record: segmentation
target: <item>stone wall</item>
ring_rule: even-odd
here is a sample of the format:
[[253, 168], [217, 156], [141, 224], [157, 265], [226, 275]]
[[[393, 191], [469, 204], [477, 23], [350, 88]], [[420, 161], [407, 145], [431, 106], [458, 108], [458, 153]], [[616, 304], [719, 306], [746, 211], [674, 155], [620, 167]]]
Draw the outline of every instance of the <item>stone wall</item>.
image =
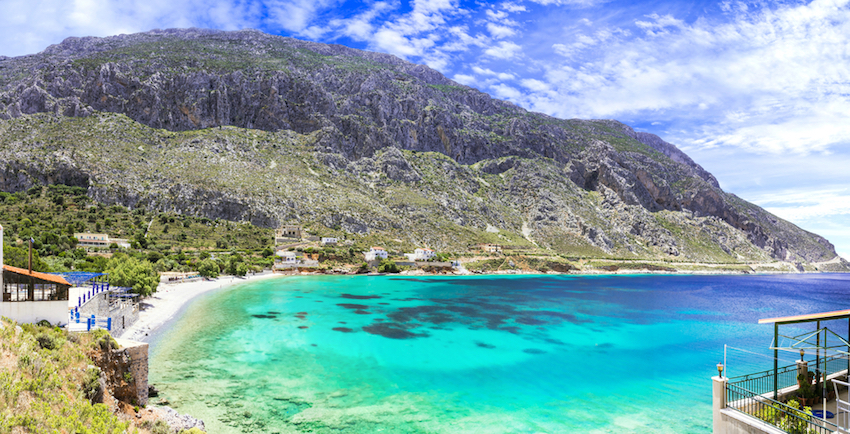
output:
[[139, 315], [138, 304], [130, 301], [119, 301], [110, 305], [109, 301], [108, 292], [103, 292], [95, 295], [86, 303], [78, 309], [80, 314], [81, 321], [85, 318], [93, 315], [97, 318], [112, 318], [112, 326], [111, 335], [116, 336], [121, 335], [125, 329], [130, 327], [137, 320]]
[[112, 351], [120, 353], [120, 358], [127, 362], [124, 369], [132, 375], [132, 380], [130, 383], [131, 390], [133, 395], [132, 398], [138, 405], [142, 406], [147, 405], [149, 397], [148, 378], [148, 353], [149, 345], [145, 343], [121, 339], [116, 339], [120, 347]]

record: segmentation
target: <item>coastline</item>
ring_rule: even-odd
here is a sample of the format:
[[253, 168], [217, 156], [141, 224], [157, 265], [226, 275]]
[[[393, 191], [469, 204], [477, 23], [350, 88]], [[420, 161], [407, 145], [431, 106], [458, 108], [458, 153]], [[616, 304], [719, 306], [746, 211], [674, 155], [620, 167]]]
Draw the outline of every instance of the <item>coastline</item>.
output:
[[[178, 283], [162, 283], [153, 295], [141, 301], [142, 308], [137, 321], [117, 338], [149, 343], [165, 324], [176, 318], [183, 309], [196, 297], [214, 290], [226, 288], [238, 284], [275, 277], [335, 275], [337, 273], [303, 272], [288, 274], [266, 272], [245, 277], [223, 276], [213, 280]], [[736, 275], [759, 274], [819, 274], [823, 272], [793, 272], [784, 270], [751, 272], [745, 272], [734, 270], [652, 270], [644, 269], [594, 270], [572, 270], [568, 272], [545, 272], [517, 269], [480, 272], [426, 272], [419, 270], [407, 270], [398, 274], [404, 276], [451, 276], [522, 275], [535, 276], [558, 275], [590, 276], [597, 275]]]
[[212, 291], [229, 287], [237, 284], [256, 281], [281, 275], [272, 273], [263, 273], [244, 277], [223, 276], [213, 280], [205, 280], [170, 284], [166, 283], [161, 283], [154, 294], [142, 300], [138, 319], [133, 325], [129, 327], [117, 338], [141, 342], [149, 342], [151, 338], [164, 325], [177, 317], [190, 301], [201, 295]]

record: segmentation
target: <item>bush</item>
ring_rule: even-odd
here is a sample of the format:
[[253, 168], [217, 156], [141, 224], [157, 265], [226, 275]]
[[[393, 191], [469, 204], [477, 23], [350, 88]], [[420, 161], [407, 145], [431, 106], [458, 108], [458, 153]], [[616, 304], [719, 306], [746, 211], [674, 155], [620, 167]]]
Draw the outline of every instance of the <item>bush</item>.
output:
[[151, 431], [152, 434], [170, 434], [171, 430], [169, 426], [165, 421], [159, 419], [154, 422]]
[[99, 348], [104, 351], [110, 350], [118, 348], [118, 344], [108, 331], [101, 329], [97, 329], [93, 331], [92, 330], [91, 335], [93, 339], [92, 343], [94, 347]]
[[397, 265], [394, 261], [387, 259], [382, 259], [378, 268], [378, 272], [385, 273], [399, 273], [400, 270]]
[[64, 343], [64, 338], [47, 333], [43, 333], [36, 336], [36, 340], [39, 345], [41, 349], [55, 350], [59, 349]]
[[86, 372], [81, 388], [85, 397], [93, 403], [101, 402], [103, 391], [100, 384], [100, 369], [96, 367], [89, 367]]

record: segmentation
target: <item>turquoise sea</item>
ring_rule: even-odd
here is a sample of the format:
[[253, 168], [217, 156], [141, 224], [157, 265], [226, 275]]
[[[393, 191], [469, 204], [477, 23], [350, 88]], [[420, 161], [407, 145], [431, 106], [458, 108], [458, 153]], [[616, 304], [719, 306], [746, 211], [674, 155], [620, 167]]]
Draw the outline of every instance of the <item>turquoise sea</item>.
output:
[[[850, 276], [836, 274], [749, 276], [477, 276], [461, 277], [349, 276], [298, 276], [275, 278], [229, 287], [197, 298], [165, 331], [151, 340], [150, 379], [177, 410], [203, 419], [210, 433], [597, 433], [710, 433], [711, 380], [728, 344], [728, 374], [732, 376], [771, 368], [773, 326], [756, 324], [762, 318], [850, 308]], [[796, 354], [783, 354], [781, 364], [790, 364]]]

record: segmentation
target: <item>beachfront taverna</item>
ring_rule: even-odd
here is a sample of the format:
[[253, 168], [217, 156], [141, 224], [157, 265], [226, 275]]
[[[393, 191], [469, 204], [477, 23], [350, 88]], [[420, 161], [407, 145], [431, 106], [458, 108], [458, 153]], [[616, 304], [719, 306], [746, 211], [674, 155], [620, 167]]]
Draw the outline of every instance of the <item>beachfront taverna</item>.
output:
[[0, 301], [0, 316], [7, 317], [21, 323], [35, 323], [42, 320], [46, 320], [54, 324], [68, 321], [68, 305], [70, 284], [63, 277], [5, 265], [3, 261], [3, 229], [0, 225], [0, 279], [0, 288], [2, 288], [2, 301]]

